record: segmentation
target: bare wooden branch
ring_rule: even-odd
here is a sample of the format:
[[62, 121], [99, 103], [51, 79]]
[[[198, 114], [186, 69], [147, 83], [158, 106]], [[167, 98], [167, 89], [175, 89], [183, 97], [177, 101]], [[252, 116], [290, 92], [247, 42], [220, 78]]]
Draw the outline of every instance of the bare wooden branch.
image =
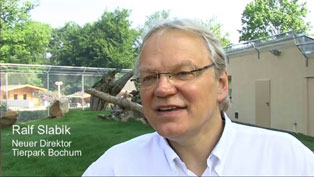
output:
[[118, 105], [123, 108], [131, 110], [138, 113], [144, 118], [144, 115], [142, 105], [135, 103], [124, 98], [120, 98], [113, 96], [110, 95], [99, 91], [95, 89], [89, 89], [84, 91], [89, 94], [90, 94], [99, 98], [107, 102], [114, 103], [112, 104]]
[[[92, 88], [93, 88], [102, 92], [115, 96], [120, 93], [120, 92], [123, 88], [127, 82], [133, 75], [133, 71], [130, 71], [124, 74], [119, 80], [115, 80], [115, 75], [120, 72], [121, 72], [121, 69], [115, 69], [104, 74], [102, 78], [97, 82], [96, 82]], [[101, 100], [96, 97], [95, 98], [92, 94], [91, 101], [91, 106], [90, 106], [92, 110], [102, 110], [106, 109], [107, 105], [107, 103], [105, 100]]]
[[127, 82], [133, 75], [133, 71], [128, 71], [130, 72], [125, 73], [119, 80], [115, 81], [113, 86], [110, 91], [109, 93], [108, 91], [109, 94], [115, 96], [120, 93], [120, 92], [123, 88]]

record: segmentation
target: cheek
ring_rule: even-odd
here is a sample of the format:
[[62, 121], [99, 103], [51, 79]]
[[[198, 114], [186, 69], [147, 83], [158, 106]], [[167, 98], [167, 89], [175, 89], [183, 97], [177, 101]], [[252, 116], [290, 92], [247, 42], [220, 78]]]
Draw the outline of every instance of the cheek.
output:
[[188, 100], [193, 108], [198, 109], [208, 109], [214, 105], [217, 100], [217, 93], [215, 90], [217, 89], [215, 84], [212, 82], [206, 81], [204, 81], [197, 84], [190, 85], [190, 86], [185, 88], [184, 91], [181, 91], [184, 93], [184, 97]]
[[144, 105], [146, 104], [143, 104], [148, 102], [148, 94], [144, 92], [141, 91], [140, 93], [140, 97], [142, 102], [143, 107]]
[[152, 105], [152, 98], [153, 98], [151, 93], [143, 91], [145, 92], [142, 92], [141, 90], [140, 95], [141, 99], [143, 108], [144, 108], [145, 113], [146, 112], [150, 110], [150, 106]]

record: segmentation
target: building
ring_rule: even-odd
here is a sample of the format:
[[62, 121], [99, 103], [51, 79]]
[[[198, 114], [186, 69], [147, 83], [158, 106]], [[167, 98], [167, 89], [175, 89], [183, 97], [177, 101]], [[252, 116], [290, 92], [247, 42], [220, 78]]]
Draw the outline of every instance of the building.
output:
[[26, 84], [28, 85], [13, 85], [1, 86], [1, 100], [3, 101], [7, 101], [8, 108], [9, 107], [18, 107], [29, 108], [40, 105], [40, 93], [48, 92], [47, 91], [47, 89], [42, 88]]
[[70, 95], [64, 96], [69, 99], [70, 107], [82, 107], [82, 105], [89, 107], [90, 103], [90, 99], [91, 95], [84, 92], [78, 91], [80, 92], [76, 92]]
[[234, 120], [245, 123], [254, 124], [259, 126], [298, 132], [308, 135], [314, 136], [314, 39], [305, 35], [298, 35], [291, 33], [286, 33], [281, 35], [265, 38], [235, 46], [233, 48], [226, 51], [228, 58], [228, 71], [230, 86], [230, 92], [231, 106], [228, 115]]

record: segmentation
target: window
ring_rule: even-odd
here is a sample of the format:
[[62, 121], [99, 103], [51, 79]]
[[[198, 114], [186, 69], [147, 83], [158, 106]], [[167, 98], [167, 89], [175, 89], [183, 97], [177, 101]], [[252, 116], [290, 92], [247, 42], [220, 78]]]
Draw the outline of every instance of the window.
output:
[[26, 100], [27, 100], [27, 94], [23, 94], [23, 99]]
[[18, 98], [18, 94], [14, 94], [14, 100], [17, 100]]
[[39, 94], [38, 91], [34, 90], [32, 93], [33, 98], [38, 98]]

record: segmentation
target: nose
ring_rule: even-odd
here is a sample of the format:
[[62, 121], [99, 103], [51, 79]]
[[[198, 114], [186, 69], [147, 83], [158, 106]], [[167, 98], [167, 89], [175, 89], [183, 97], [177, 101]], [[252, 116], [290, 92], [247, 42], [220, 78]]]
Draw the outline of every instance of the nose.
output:
[[158, 97], [168, 97], [172, 95], [176, 94], [177, 90], [177, 89], [174, 84], [173, 84], [171, 79], [169, 75], [165, 74], [161, 74], [159, 77], [157, 85], [154, 90], [154, 95]]

